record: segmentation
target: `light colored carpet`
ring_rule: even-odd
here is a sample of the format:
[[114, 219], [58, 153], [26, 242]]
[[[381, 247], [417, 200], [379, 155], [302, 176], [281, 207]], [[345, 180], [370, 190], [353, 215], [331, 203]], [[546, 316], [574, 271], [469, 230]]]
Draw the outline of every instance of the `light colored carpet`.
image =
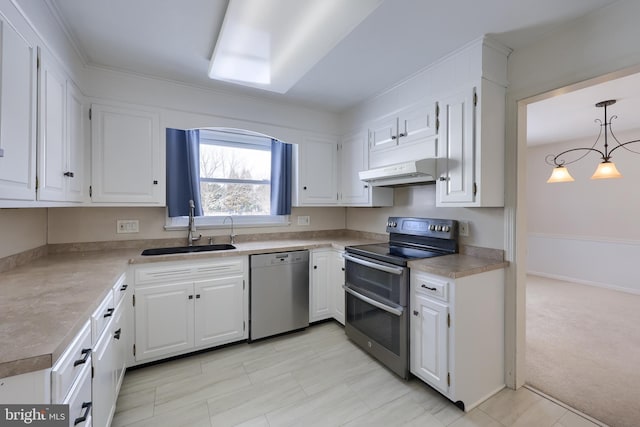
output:
[[620, 427], [640, 427], [640, 296], [616, 291], [533, 276], [528, 276], [527, 289], [527, 383], [547, 394], [611, 426]]

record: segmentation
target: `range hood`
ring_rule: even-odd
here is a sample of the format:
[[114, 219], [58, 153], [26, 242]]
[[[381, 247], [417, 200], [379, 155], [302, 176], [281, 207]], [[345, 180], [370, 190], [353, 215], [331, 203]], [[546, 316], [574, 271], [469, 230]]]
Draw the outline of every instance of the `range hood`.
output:
[[415, 184], [435, 183], [436, 169], [436, 159], [432, 158], [423, 159], [395, 164], [379, 168], [359, 172], [359, 178], [373, 186], [385, 187], [404, 186]]

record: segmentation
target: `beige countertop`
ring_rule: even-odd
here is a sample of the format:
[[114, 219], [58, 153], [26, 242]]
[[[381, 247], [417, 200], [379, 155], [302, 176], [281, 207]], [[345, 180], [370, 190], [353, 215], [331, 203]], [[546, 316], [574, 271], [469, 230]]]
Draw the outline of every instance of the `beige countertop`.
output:
[[2, 273], [0, 277], [0, 378], [51, 368], [123, 272], [127, 270], [129, 264], [239, 256], [260, 253], [320, 248], [324, 247], [342, 250], [348, 245], [371, 243], [371, 240], [348, 238], [279, 240], [238, 243], [235, 250], [156, 256], [140, 256], [141, 249], [75, 252], [52, 254], [37, 259], [27, 264]]
[[[227, 257], [307, 249], [328, 248], [343, 250], [345, 246], [372, 243], [377, 241], [359, 238], [338, 237], [334, 238], [319, 238], [253, 241], [237, 243], [234, 250], [153, 256], [140, 256], [141, 249], [107, 250], [50, 254], [3, 273], [0, 277], [0, 378], [50, 368], [57, 360], [61, 354], [128, 266], [147, 263]], [[505, 267], [506, 263], [467, 255], [451, 255], [429, 259], [409, 262], [409, 266], [415, 269], [454, 278]]]
[[497, 269], [505, 268], [509, 262], [499, 260], [460, 254], [454, 254], [420, 260], [409, 261], [408, 265], [411, 269], [447, 277], [454, 279]]

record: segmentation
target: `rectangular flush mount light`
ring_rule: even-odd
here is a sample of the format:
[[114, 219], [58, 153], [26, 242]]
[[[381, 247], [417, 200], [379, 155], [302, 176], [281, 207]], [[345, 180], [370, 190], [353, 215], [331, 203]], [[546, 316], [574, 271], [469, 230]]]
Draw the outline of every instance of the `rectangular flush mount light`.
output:
[[381, 4], [382, 0], [230, 0], [216, 45], [211, 60], [208, 73], [210, 78], [263, 89], [284, 94], [306, 73], [374, 10]]

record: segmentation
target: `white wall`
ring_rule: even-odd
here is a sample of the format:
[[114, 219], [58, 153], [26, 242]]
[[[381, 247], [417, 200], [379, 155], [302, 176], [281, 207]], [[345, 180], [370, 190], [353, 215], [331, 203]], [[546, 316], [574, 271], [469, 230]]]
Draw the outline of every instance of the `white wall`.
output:
[[47, 209], [0, 209], [0, 258], [13, 255], [48, 244], [47, 243]]
[[[613, 159], [623, 175], [622, 179], [600, 180], [591, 180], [590, 177], [599, 162], [598, 155], [592, 154], [567, 167], [576, 181], [569, 183], [547, 184], [546, 181], [552, 169], [544, 160], [546, 155], [577, 147], [590, 147], [595, 139], [589, 139], [532, 147], [527, 150], [528, 271], [534, 274], [577, 282], [615, 288], [640, 294], [640, 283], [637, 279], [636, 263], [640, 256], [640, 225], [637, 220], [640, 216], [640, 201], [637, 184], [640, 180], [640, 155], [632, 154], [621, 149], [616, 151]], [[617, 135], [621, 141], [638, 138], [639, 132]], [[593, 123], [584, 123], [587, 127]]]
[[[164, 231], [165, 219], [165, 208], [132, 207], [128, 208], [112, 207], [107, 208], [87, 207], [85, 208], [50, 208], [48, 216], [48, 243], [55, 244], [62, 243], [95, 242], [122, 240], [144, 240], [155, 239], [184, 238], [186, 243], [186, 230], [170, 231]], [[340, 230], [345, 228], [345, 219], [344, 208], [292, 208], [291, 225], [276, 227], [234, 228], [237, 235], [249, 235], [259, 233], [283, 233], [301, 231]], [[116, 234], [117, 219], [139, 220], [140, 232], [129, 234]], [[199, 233], [206, 237], [211, 236], [229, 236], [229, 223], [225, 226], [213, 229], [199, 229]], [[297, 219], [299, 215], [310, 215], [310, 226], [297, 226]], [[217, 242], [223, 242], [224, 238], [220, 238]]]
[[469, 237], [460, 237], [460, 243], [470, 245], [498, 249], [503, 249], [504, 237], [503, 208], [444, 208], [435, 206], [436, 190], [435, 185], [424, 185], [415, 187], [395, 188], [394, 193], [394, 206], [385, 208], [347, 208], [347, 214], [346, 225], [348, 229], [385, 234], [387, 218], [391, 216], [408, 216], [464, 220], [469, 222]]

